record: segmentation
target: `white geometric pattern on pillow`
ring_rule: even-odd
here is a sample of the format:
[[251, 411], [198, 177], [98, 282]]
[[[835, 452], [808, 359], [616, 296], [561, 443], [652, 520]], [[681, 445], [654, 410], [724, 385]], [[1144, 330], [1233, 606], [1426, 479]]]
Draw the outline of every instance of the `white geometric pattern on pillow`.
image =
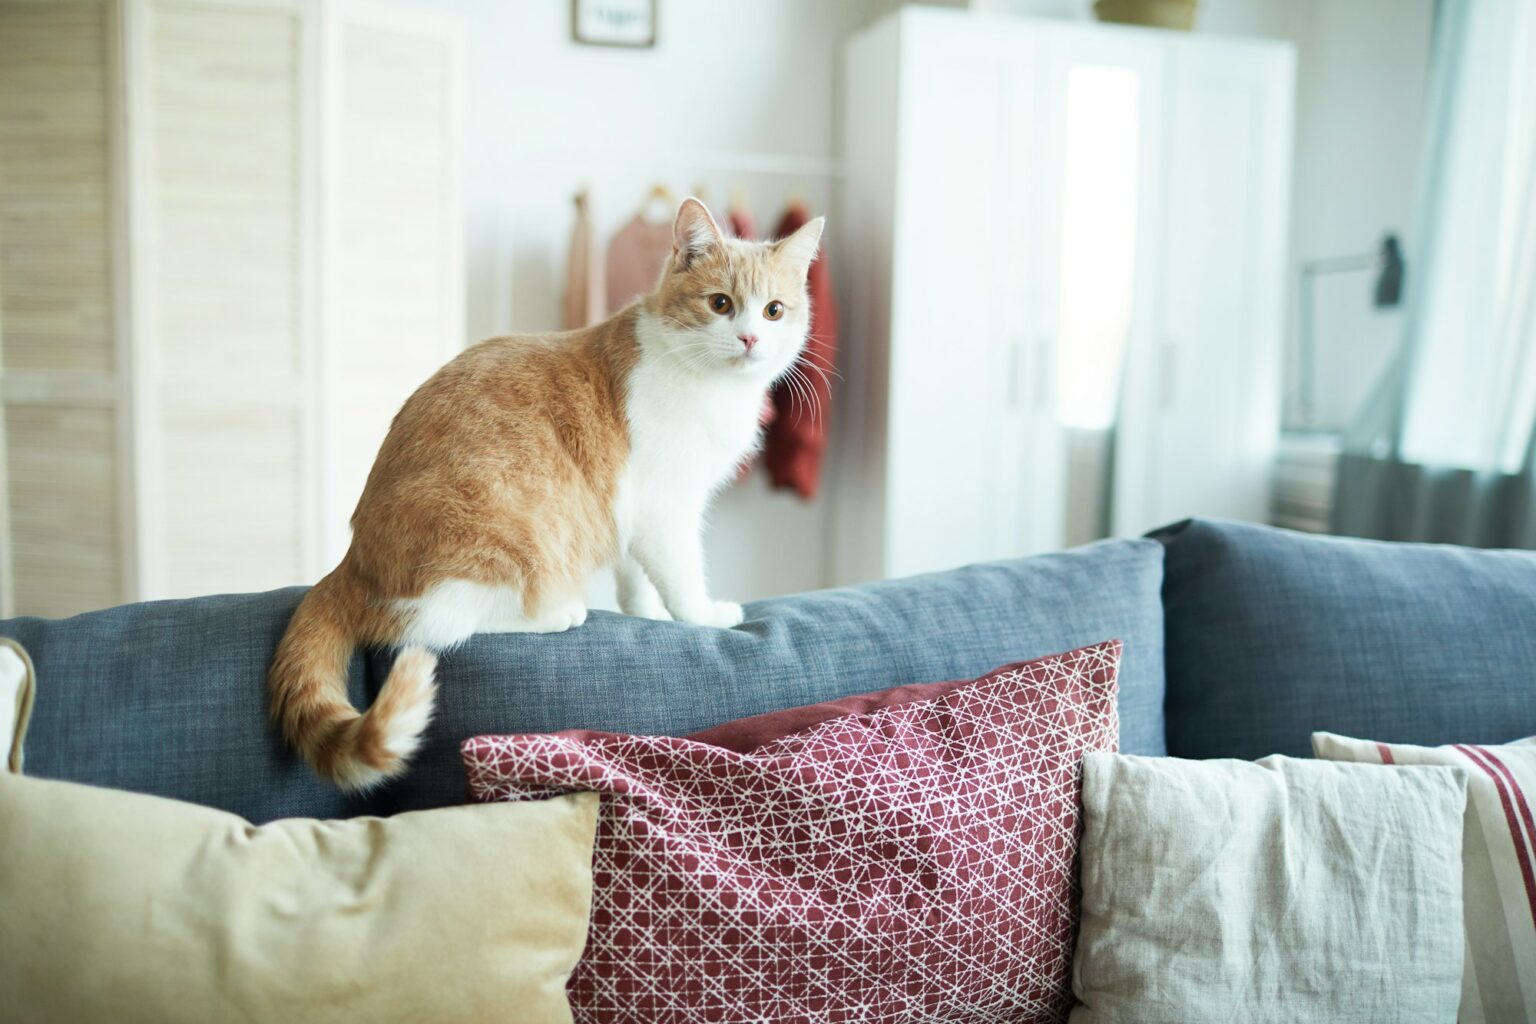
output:
[[524, 800], [575, 787], [605, 794], [594, 859], [594, 904], [588, 947], [570, 982], [572, 1013], [581, 1024], [828, 1021], [1017, 1024], [1060, 1020], [1066, 1004], [1073, 921], [1078, 767], [1084, 751], [1112, 748], [1116, 737], [1115, 675], [1120, 645], [1104, 644], [985, 677], [942, 696], [830, 720], [744, 753], [668, 737], [479, 736], [463, 745], [471, 792], [480, 800]]

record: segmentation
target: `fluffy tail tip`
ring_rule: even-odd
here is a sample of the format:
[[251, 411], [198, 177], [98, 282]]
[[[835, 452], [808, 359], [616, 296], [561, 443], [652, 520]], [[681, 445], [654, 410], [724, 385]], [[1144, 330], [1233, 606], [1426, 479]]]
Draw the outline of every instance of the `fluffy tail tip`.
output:
[[437, 660], [434, 654], [422, 648], [408, 648], [399, 652], [378, 697], [364, 714], [349, 723], [332, 766], [332, 779], [344, 790], [362, 792], [402, 773], [418, 748], [432, 716], [436, 687], [433, 679]]

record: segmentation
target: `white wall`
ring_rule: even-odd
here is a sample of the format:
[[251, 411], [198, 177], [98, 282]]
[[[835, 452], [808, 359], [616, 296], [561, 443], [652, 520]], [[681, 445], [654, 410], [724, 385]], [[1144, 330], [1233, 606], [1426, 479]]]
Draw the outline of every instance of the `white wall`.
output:
[[[467, 326], [470, 337], [557, 329], [574, 193], [588, 187], [601, 242], [635, 213], [653, 183], [664, 182], [679, 197], [702, 186], [711, 205], [722, 208], [739, 188], [766, 232], [791, 196], [800, 196], [816, 211], [827, 210], [835, 193], [837, 65], [847, 35], [893, 6], [890, 0], [660, 0], [657, 47], [634, 50], [577, 45], [570, 38], [570, 0], [420, 0], [461, 17], [466, 29], [466, 162]], [[721, 497], [706, 539], [713, 588], [722, 598], [747, 599], [822, 586], [827, 520], [823, 499], [808, 504], [785, 492], [769, 492], [761, 471]], [[826, 244], [835, 273], [839, 254], [835, 211], [831, 211]], [[605, 578], [593, 588], [593, 605], [612, 608], [612, 582]]]
[[[1305, 261], [1372, 252], [1383, 233], [1395, 232], [1408, 243], [1409, 274], [1416, 272], [1411, 245], [1418, 200], [1417, 190], [1434, 0], [1202, 0], [1198, 30], [1289, 39], [1297, 46], [1297, 114], [1288, 336], [1293, 376], [1297, 331], [1297, 276]], [[1362, 404], [1401, 338], [1402, 310], [1377, 311], [1370, 306], [1371, 272], [1326, 277], [1318, 281], [1313, 331], [1319, 362], [1316, 420], [1323, 425], [1343, 427]]]
[[[836, 274], [839, 262], [836, 210], [831, 208], [838, 143], [834, 136], [839, 55], [846, 37], [898, 4], [897, 0], [659, 0], [658, 45], [639, 51], [581, 46], [570, 41], [570, 0], [417, 0], [460, 16], [466, 27], [466, 161], [467, 325], [471, 340], [497, 333], [557, 328], [573, 193], [589, 187], [601, 239], [630, 217], [653, 182], [665, 182], [678, 196], [702, 184], [712, 205], [723, 206], [739, 188], [766, 229], [792, 194], [831, 214], [826, 242]], [[1369, 251], [1384, 230], [1410, 231], [1432, 0], [1202, 0], [1198, 31], [1288, 38], [1298, 46], [1297, 156], [1288, 333], [1293, 336], [1297, 261]], [[770, 492], [761, 473], [723, 495], [706, 540], [714, 588], [720, 595], [743, 599], [820, 586], [826, 579], [826, 504]], [[1332, 348], [1325, 412], [1338, 416], [1356, 402], [1396, 338], [1397, 315], [1377, 315], [1368, 308], [1368, 275], [1328, 283], [1320, 292], [1319, 343]], [[611, 582], [594, 588], [594, 604], [612, 606]], [[1060, 7], [1089, 0], [1049, 0]]]

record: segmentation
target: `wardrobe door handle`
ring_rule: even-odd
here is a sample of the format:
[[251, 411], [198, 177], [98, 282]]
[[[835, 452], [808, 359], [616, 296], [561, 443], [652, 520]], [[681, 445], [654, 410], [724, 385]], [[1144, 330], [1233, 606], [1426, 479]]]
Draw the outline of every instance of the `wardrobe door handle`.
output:
[[1016, 411], [1020, 408], [1021, 390], [1020, 375], [1023, 363], [1023, 353], [1024, 341], [1022, 337], [1014, 334], [1009, 341], [1007, 373], [1007, 405], [1010, 410]]
[[1054, 391], [1054, 360], [1055, 338], [1049, 335], [1042, 335], [1036, 343], [1034, 406], [1037, 411], [1044, 412], [1051, 408]]
[[1159, 362], [1159, 407], [1162, 412], [1170, 411], [1175, 407], [1178, 396], [1178, 366], [1180, 355], [1180, 347], [1175, 339], [1166, 338], [1162, 340]]

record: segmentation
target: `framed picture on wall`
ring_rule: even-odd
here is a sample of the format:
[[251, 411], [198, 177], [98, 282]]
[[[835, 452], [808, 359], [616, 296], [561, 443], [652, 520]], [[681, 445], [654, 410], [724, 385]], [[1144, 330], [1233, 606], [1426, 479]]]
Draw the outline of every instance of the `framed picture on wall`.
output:
[[576, 42], [589, 45], [647, 48], [656, 45], [656, 0], [572, 0], [572, 35]]

